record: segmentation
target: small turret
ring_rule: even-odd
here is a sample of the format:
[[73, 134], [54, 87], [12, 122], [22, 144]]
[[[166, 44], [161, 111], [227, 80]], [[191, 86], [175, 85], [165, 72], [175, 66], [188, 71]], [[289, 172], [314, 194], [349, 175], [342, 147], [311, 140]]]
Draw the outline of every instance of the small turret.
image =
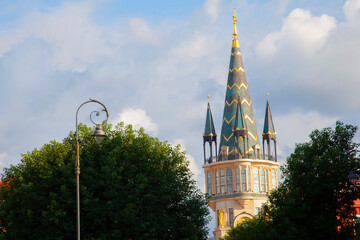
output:
[[[249, 149], [248, 142], [248, 131], [246, 126], [246, 122], [244, 118], [244, 114], [241, 106], [240, 95], [240, 93], [238, 99], [237, 108], [235, 122], [233, 133], [234, 135], [234, 145], [235, 152], [234, 150], [235, 158], [233, 159], [239, 159], [246, 156], [244, 155], [249, 153], [245, 151], [247, 150], [245, 149]], [[241, 142], [243, 144], [243, 148], [240, 147]], [[243, 149], [243, 153], [241, 149]]]
[[[277, 157], [276, 138], [276, 134], [272, 118], [269, 101], [268, 96], [270, 94], [267, 94], [267, 102], [265, 116], [263, 132], [262, 134], [263, 138], [263, 147], [264, 159], [269, 160], [273, 160], [277, 163]], [[274, 145], [274, 156], [272, 155], [271, 146], [271, 140], [273, 141]], [[267, 153], [266, 155], [265, 148], [265, 141], [266, 139], [267, 147]]]
[[[211, 109], [209, 101], [209, 95], [208, 97], [208, 102], [206, 118], [204, 134], [203, 135], [204, 158], [204, 164], [211, 163], [212, 163], [214, 159], [216, 162], [217, 156], [217, 150], [216, 152], [217, 146], [217, 136], [214, 125], [213, 120]], [[209, 158], [206, 157], [206, 142], [210, 143], [209, 144], [210, 150]], [[215, 144], [215, 148], [213, 150], [213, 143]], [[215, 151], [215, 157], [213, 154]]]

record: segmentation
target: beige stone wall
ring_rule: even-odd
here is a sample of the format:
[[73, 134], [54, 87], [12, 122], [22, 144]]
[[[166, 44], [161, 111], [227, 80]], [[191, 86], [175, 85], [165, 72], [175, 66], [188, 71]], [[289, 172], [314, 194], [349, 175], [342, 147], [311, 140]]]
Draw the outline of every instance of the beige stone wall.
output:
[[[252, 159], [240, 159], [236, 160], [221, 161], [209, 164], [203, 166], [205, 172], [206, 184], [206, 191], [208, 191], [208, 181], [207, 177], [209, 171], [211, 178], [211, 197], [209, 203], [209, 205], [218, 219], [217, 213], [220, 209], [224, 211], [225, 226], [217, 225], [214, 231], [214, 236], [215, 240], [226, 235], [226, 231], [230, 229], [230, 218], [229, 213], [230, 209], [233, 209], [233, 221], [235, 225], [247, 218], [251, 218], [259, 212], [262, 206], [267, 200], [267, 195], [272, 189], [277, 187], [277, 169], [279, 164], [276, 162], [266, 160]], [[232, 192], [227, 192], [228, 188], [227, 177], [227, 169], [231, 169], [232, 185]], [[246, 169], [246, 179], [245, 184], [246, 188], [242, 189], [243, 179], [241, 173], [241, 168], [243, 165]], [[222, 169], [224, 172], [223, 181], [224, 185], [222, 191], [220, 185], [221, 185], [220, 172]], [[258, 171], [258, 181], [255, 181], [254, 177], [254, 169]], [[217, 192], [216, 175], [218, 171], [218, 183], [220, 192]], [[238, 184], [237, 182], [236, 169], [239, 168]], [[275, 171], [274, 180], [272, 176], [273, 171]], [[260, 169], [264, 169], [263, 173], [262, 175]], [[254, 186], [257, 182], [258, 187]], [[264, 174], [266, 170], [268, 174]], [[219, 221], [216, 218], [216, 223]]]

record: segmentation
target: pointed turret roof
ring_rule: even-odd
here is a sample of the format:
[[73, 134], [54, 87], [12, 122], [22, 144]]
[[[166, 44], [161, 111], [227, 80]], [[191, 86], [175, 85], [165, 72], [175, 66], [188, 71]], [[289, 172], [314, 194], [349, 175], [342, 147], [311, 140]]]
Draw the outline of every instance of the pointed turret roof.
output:
[[244, 149], [243, 144], [238, 144], [242, 155], [248, 151], [252, 152], [252, 147], [255, 145], [259, 145], [259, 141], [254, 117], [250, 95], [246, 78], [237, 35], [236, 23], [237, 19], [234, 11], [233, 19], [234, 23], [233, 33], [234, 37], [232, 44], [230, 64], [227, 85], [222, 125], [220, 145], [220, 151], [223, 146], [228, 146], [228, 154], [227, 159], [231, 160], [236, 158], [234, 146], [234, 139], [233, 132], [236, 122], [236, 112], [239, 104], [241, 104], [241, 109], [243, 113], [244, 123], [248, 131], [249, 149]]
[[236, 114], [234, 127], [234, 131], [239, 130], [246, 130], [246, 123], [244, 117], [243, 111], [241, 106], [240, 95], [238, 98], [237, 109]]
[[267, 102], [265, 115], [264, 126], [262, 135], [276, 135], [276, 133], [273, 122], [271, 113], [269, 101], [268, 97], [268, 93], [267, 95]]
[[211, 136], [216, 136], [215, 126], [214, 125], [211, 109], [210, 104], [208, 99], [207, 113], [206, 116], [205, 128], [204, 133], [204, 137]]

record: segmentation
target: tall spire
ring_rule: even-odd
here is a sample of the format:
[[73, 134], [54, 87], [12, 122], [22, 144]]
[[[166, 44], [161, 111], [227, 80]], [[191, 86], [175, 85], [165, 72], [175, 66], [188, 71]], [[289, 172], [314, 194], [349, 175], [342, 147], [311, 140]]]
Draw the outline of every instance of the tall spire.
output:
[[265, 115], [264, 126], [262, 135], [276, 135], [276, 134], [272, 118], [269, 102], [269, 97], [268, 99], [269, 94], [267, 94], [267, 102]]
[[206, 136], [214, 136], [216, 137], [215, 127], [214, 124], [211, 110], [209, 100], [209, 95], [208, 98], [208, 102], [206, 118], [204, 134], [204, 138]]
[[238, 40], [237, 37], [236, 20], [237, 22], [235, 11], [233, 17], [234, 24], [233, 33], [234, 37], [232, 44], [230, 63], [227, 84], [222, 127], [220, 145], [220, 153], [219, 160], [230, 160], [238, 158], [234, 146], [234, 135], [233, 131], [236, 123], [236, 113], [238, 104], [241, 104], [241, 109], [243, 113], [244, 124], [247, 128], [248, 138], [248, 144], [238, 144], [240, 153], [243, 157], [247, 153], [252, 158], [254, 158], [253, 150], [255, 146], [259, 147], [259, 141], [249, 91], [244, 69], [244, 67]]
[[[206, 117], [205, 127], [203, 137], [204, 158], [204, 164], [211, 163], [217, 160], [217, 150], [216, 152], [217, 146], [217, 135], [216, 133], [212, 115], [209, 99], [209, 95], [208, 98], [208, 103]], [[209, 143], [209, 158], [207, 158], [206, 149], [206, 143]], [[215, 148], [213, 148], [213, 144], [215, 144]], [[213, 149], [215, 152], [215, 154], [213, 154]]]
[[[276, 134], [272, 118], [271, 109], [270, 111], [269, 97], [268, 99], [269, 94], [267, 94], [267, 102], [265, 114], [264, 126], [262, 135], [263, 139], [263, 149], [264, 159], [271, 160], [275, 160], [276, 163], [277, 161], [277, 155], [276, 138]], [[271, 140], [273, 141], [274, 145], [273, 149], [274, 151], [272, 155], [271, 147]], [[265, 144], [265, 140], [266, 141], [268, 148], [267, 147], [267, 152], [266, 154]]]

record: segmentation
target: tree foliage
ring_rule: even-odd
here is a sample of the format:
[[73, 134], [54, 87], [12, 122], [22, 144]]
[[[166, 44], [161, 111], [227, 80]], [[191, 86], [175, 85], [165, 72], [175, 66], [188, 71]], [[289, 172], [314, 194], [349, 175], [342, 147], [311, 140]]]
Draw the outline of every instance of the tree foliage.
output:
[[[239, 239], [282, 239], [286, 240], [297, 239], [354, 239], [354, 225], [355, 211], [352, 206], [355, 199], [359, 197], [359, 187], [350, 182], [348, 178], [349, 171], [356, 168], [357, 160], [354, 153], [346, 155], [350, 151], [355, 149], [359, 145], [352, 141], [358, 127], [337, 122], [335, 129], [325, 128], [320, 131], [315, 129], [310, 135], [310, 141], [302, 144], [297, 144], [293, 153], [288, 157], [285, 165], [281, 167], [283, 174], [283, 181], [279, 188], [270, 194], [268, 204], [263, 207], [262, 216], [236, 228], [239, 234], [235, 238], [230, 234], [237, 231], [231, 230], [226, 240]], [[259, 238], [248, 238], [245, 233], [250, 230], [254, 232], [262, 231], [263, 235]]]
[[[174, 148], [169, 144], [147, 135], [143, 130], [135, 131], [130, 127], [119, 124], [112, 132], [107, 125], [107, 137], [102, 144], [97, 144], [91, 137], [91, 129], [83, 125], [79, 126], [80, 140], [80, 159], [81, 165], [80, 186], [81, 208], [81, 239], [205, 239], [207, 234], [206, 224], [209, 220], [206, 200], [196, 187], [185, 156], [178, 146]], [[4, 239], [74, 239], [76, 233], [75, 162], [75, 137], [73, 132], [61, 143], [54, 141], [44, 145], [41, 149], [36, 149], [23, 155], [19, 165], [5, 169], [2, 178], [8, 187], [0, 187], [0, 218], [5, 229]]]

